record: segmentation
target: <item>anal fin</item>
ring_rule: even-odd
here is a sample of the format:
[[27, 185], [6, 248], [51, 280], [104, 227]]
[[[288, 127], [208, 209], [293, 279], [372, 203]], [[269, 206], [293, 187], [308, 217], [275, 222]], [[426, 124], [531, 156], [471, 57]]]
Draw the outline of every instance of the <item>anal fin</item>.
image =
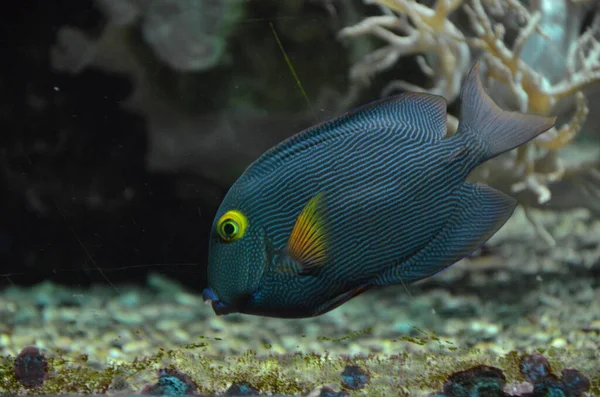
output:
[[428, 277], [448, 267], [461, 259], [479, 247], [501, 228], [510, 217], [517, 203], [513, 198], [486, 185], [466, 183], [457, 191], [457, 205], [453, 210], [445, 227], [420, 251], [406, 261], [386, 270], [374, 279], [374, 284], [379, 286], [409, 283]]
[[338, 307], [351, 299], [368, 290], [373, 286], [371, 283], [366, 283], [358, 286], [348, 291], [337, 296], [323, 304], [318, 307], [312, 315], [314, 316], [318, 316], [325, 313], [330, 311]]

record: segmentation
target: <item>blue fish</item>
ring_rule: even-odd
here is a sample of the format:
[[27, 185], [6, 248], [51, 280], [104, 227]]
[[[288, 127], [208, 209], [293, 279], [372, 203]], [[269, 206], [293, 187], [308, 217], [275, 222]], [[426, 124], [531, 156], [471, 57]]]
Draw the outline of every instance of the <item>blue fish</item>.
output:
[[374, 102], [300, 132], [269, 150], [248, 167], [227, 193], [215, 217], [210, 239], [207, 287], [203, 295], [218, 315], [236, 312], [270, 317], [295, 318], [316, 316], [327, 312], [370, 289], [413, 282], [428, 277], [453, 264], [476, 249], [494, 234], [510, 217], [516, 205], [514, 199], [485, 185], [464, 182], [468, 175], [479, 164], [525, 143], [554, 126], [555, 118], [505, 111], [498, 107], [484, 91], [476, 64], [465, 80], [461, 95], [461, 115], [457, 133], [447, 138], [446, 100], [442, 97], [424, 93], [406, 93]]

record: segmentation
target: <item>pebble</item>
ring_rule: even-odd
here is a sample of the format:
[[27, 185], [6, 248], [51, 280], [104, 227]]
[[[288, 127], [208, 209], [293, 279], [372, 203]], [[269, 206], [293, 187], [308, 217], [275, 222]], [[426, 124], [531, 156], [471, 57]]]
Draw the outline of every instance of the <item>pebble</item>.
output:
[[270, 349], [270, 353], [273, 353], [282, 355], [288, 352], [288, 350], [278, 343], [274, 343], [276, 344], [272, 344]]
[[126, 307], [139, 307], [140, 302], [140, 298], [139, 294], [135, 291], [130, 291], [122, 293], [119, 296], [119, 301]]
[[125, 353], [133, 353], [142, 352], [146, 355], [151, 347], [150, 343], [146, 340], [138, 340], [136, 341], [132, 341], [127, 343], [123, 345], [122, 351]]
[[181, 343], [189, 343], [191, 338], [189, 334], [184, 330], [178, 328], [173, 330], [173, 332], [169, 335], [171, 335], [174, 342]]
[[70, 350], [73, 341], [70, 337], [64, 336], [60, 336], [53, 341], [54, 345], [59, 348], [61, 349], [65, 349]]
[[121, 350], [113, 347], [108, 349], [108, 353], [109, 357], [114, 358], [124, 358], [125, 356]]
[[158, 305], [146, 305], [142, 307], [140, 308], [142, 309], [138, 309], [142, 316], [148, 320], [155, 320], [159, 318], [161, 318], [164, 312], [162, 311]]
[[113, 315], [116, 320], [124, 324], [141, 324], [144, 319], [142, 315], [137, 311], [116, 311]]
[[394, 323], [391, 330], [401, 335], [407, 335], [411, 334], [413, 330], [412, 326], [413, 325], [405, 320], [401, 320], [403, 321], [398, 321]]
[[9, 346], [11, 343], [11, 336], [8, 334], [3, 334], [0, 334], [0, 346], [5, 347], [5, 346]]
[[201, 297], [193, 295], [188, 293], [185, 293], [181, 292], [183, 293], [178, 293], [175, 297], [175, 301], [181, 305], [198, 307], [197, 306], [204, 303]]
[[498, 334], [500, 329], [498, 325], [484, 322], [475, 321], [471, 323], [471, 330], [479, 334], [486, 339], [492, 338]]
[[359, 344], [355, 343], [351, 343], [347, 350], [347, 353], [345, 354], [353, 355], [357, 355], [364, 352], [364, 351], [363, 347]]
[[289, 335], [285, 335], [281, 337], [281, 343], [284, 348], [288, 351], [291, 351], [296, 349], [296, 347], [300, 342], [296, 336]]
[[37, 317], [38, 317], [38, 311], [31, 307], [27, 308], [24, 308], [18, 311], [14, 314], [14, 318], [13, 323], [16, 324], [28, 323], [29, 322]]
[[221, 318], [217, 317], [214, 317], [209, 320], [208, 325], [209, 325], [209, 329], [213, 331], [223, 331], [225, 328], [225, 323]]
[[170, 319], [165, 319], [158, 321], [156, 324], [156, 328], [161, 331], [167, 331], [175, 329], [178, 327], [178, 323], [174, 320]]
[[535, 332], [533, 336], [534, 340], [538, 342], [548, 342], [550, 338], [550, 335], [547, 334], [542, 332]]
[[593, 320], [592, 322], [591, 320], [590, 327], [588, 327], [592, 329], [599, 330], [600, 332], [600, 320]]

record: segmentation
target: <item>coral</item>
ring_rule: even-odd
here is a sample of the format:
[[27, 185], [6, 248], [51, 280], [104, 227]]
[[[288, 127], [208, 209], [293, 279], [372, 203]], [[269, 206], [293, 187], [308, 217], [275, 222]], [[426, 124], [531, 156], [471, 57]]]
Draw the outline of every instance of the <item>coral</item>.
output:
[[542, 12], [537, 11], [532, 14], [523, 8], [518, 11], [526, 23], [519, 31], [513, 45], [510, 49], [505, 42], [506, 27], [500, 23], [494, 23], [486, 11], [481, 0], [474, 0], [464, 7], [476, 32], [476, 36], [471, 41], [472, 46], [482, 51], [482, 57], [487, 66], [487, 78], [503, 84], [510, 91], [513, 107], [520, 111], [545, 115], [553, 115], [561, 99], [572, 98], [576, 104], [576, 109], [570, 120], [538, 137], [532, 145], [526, 145], [516, 150], [512, 168], [522, 175], [522, 181], [513, 185], [513, 191], [518, 192], [529, 188], [537, 194], [539, 203], [550, 201], [551, 195], [547, 185], [560, 179], [565, 171], [557, 157], [553, 158], [554, 164], [543, 173], [537, 172], [537, 161], [548, 157], [548, 151], [554, 151], [569, 144], [583, 125], [589, 112], [584, 94], [580, 90], [590, 84], [600, 80], [600, 74], [596, 69], [600, 65], [594, 37], [600, 26], [600, 19], [596, 18], [591, 27], [576, 42], [572, 43], [567, 61], [567, 74], [562, 80], [553, 84], [536, 69], [536, 65], [528, 65], [521, 57], [523, 48], [533, 33], [540, 29], [539, 24]]
[[234, 383], [229, 387], [225, 393], [226, 396], [256, 396], [260, 395], [259, 391], [255, 388], [248, 384], [244, 383]]
[[[390, 43], [368, 55], [363, 61], [353, 66], [350, 72], [351, 80], [364, 83], [373, 75], [391, 67], [401, 57], [409, 55], [418, 55], [417, 60], [423, 72], [434, 80], [433, 88], [426, 89], [405, 81], [394, 81], [386, 88], [386, 92], [396, 89], [419, 92], [425, 91], [446, 97], [449, 102], [455, 100], [460, 92], [462, 78], [470, 67], [470, 51], [463, 32], [447, 17], [460, 6], [463, 0], [437, 1], [435, 7], [430, 8], [415, 1], [399, 0], [381, 0], [376, 2], [398, 14], [390, 12], [384, 16], [369, 17], [354, 26], [347, 27], [340, 31], [339, 36], [345, 38], [368, 34], [372, 34]], [[396, 34], [393, 30], [399, 31], [403, 36]]]
[[493, 367], [481, 365], [451, 375], [445, 383], [443, 389], [443, 395], [448, 397], [477, 396], [500, 396], [504, 395], [503, 389], [506, 384], [506, 377], [500, 369]]
[[362, 389], [369, 383], [370, 377], [369, 373], [360, 367], [358, 366], [346, 366], [342, 373], [342, 387], [346, 389], [357, 390]]
[[562, 372], [562, 383], [564, 388], [570, 391], [570, 394], [575, 395], [582, 395], [590, 389], [591, 385], [590, 380], [578, 371], [574, 369], [564, 369]]
[[590, 389], [590, 381], [578, 371], [573, 369], [563, 369], [561, 380], [552, 374], [548, 360], [538, 352], [521, 358], [519, 366], [523, 378], [532, 385], [532, 390], [517, 394], [510, 394], [505, 391], [507, 380], [505, 374], [499, 368], [482, 365], [474, 367], [464, 371], [460, 371], [449, 376], [443, 387], [443, 392], [436, 395], [438, 397], [511, 397], [522, 396], [531, 397], [554, 396], [577, 397], [581, 396]]
[[119, 25], [130, 25], [141, 19], [143, 37], [153, 50], [159, 59], [174, 69], [182, 71], [195, 71], [208, 69], [217, 65], [223, 57], [225, 50], [226, 39], [231, 32], [235, 23], [242, 15], [244, 3], [237, 0], [155, 0], [148, 1], [131, 0], [97, 0], [97, 4], [108, 16], [112, 23]]
[[575, 369], [563, 369], [561, 379], [552, 374], [550, 365], [545, 357], [540, 354], [533, 354], [522, 358], [520, 365], [521, 373], [527, 381], [534, 385], [533, 390], [533, 396], [559, 396], [576, 397], [581, 396], [590, 389], [590, 382], [588, 378]]
[[36, 388], [42, 386], [48, 375], [48, 361], [36, 346], [26, 346], [15, 359], [13, 368], [15, 377], [23, 386], [30, 388]]
[[[419, 66], [425, 75], [433, 79], [433, 86], [429, 88], [418, 87], [405, 82], [392, 82], [384, 93], [394, 90], [424, 91], [445, 96], [450, 103], [457, 98], [461, 80], [470, 66], [472, 54], [479, 54], [485, 66], [488, 86], [495, 85], [491, 95], [515, 110], [546, 115], [564, 115], [565, 102], [575, 103], [575, 110], [568, 120], [506, 156], [501, 156], [502, 165], [493, 171], [511, 174], [513, 181], [510, 189], [515, 193], [526, 191], [535, 193], [538, 203], [547, 203], [551, 198], [550, 185], [563, 177], [565, 169], [555, 151], [571, 143], [584, 124], [589, 111], [583, 90], [600, 80], [600, 47], [597, 37], [600, 27], [600, 15], [596, 15], [590, 27], [580, 36], [578, 29], [583, 24], [584, 8], [592, 4], [557, 0], [532, 2], [531, 11], [516, 0], [436, 0], [431, 7], [413, 0], [365, 0], [365, 3], [377, 3], [385, 14], [366, 18], [354, 26], [347, 27], [340, 31], [340, 36], [346, 38], [369, 34], [384, 40], [388, 44], [373, 52], [351, 69], [350, 75], [356, 84], [361, 84], [365, 78], [390, 68], [403, 56], [416, 55]], [[522, 50], [533, 46], [553, 54], [554, 63], [545, 62], [546, 57], [530, 51], [524, 56]], [[468, 16], [469, 26], [462, 26], [451, 17], [461, 7]], [[550, 44], [568, 50], [568, 55], [560, 62], [554, 48], [550, 51]], [[456, 120], [449, 116], [450, 133], [456, 126]], [[506, 32], [516, 36], [510, 47]], [[546, 30], [553, 35], [548, 37]]]
[[196, 386], [189, 376], [177, 370], [169, 368], [164, 368], [159, 370], [158, 371], [159, 380], [154, 384], [145, 386], [140, 394], [149, 395], [177, 396], [194, 394], [197, 390]]
[[544, 378], [550, 376], [549, 369], [549, 364], [547, 359], [543, 355], [536, 353], [523, 358], [520, 364], [520, 369], [522, 374], [527, 382], [534, 384], [540, 382]]
[[245, 3], [237, 0], [153, 0], [149, 6], [142, 29], [144, 37], [161, 60], [175, 69], [186, 71], [207, 69], [217, 64], [224, 55], [226, 39], [242, 12], [242, 8]]

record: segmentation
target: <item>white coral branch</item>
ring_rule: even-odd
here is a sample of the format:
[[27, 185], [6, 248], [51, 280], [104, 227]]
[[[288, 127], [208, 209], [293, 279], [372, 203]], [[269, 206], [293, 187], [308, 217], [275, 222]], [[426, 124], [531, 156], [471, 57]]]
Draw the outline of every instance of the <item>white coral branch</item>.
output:
[[[390, 67], [401, 57], [409, 55], [426, 54], [417, 60], [424, 74], [434, 80], [434, 85], [430, 88], [419, 87], [404, 81], [394, 81], [384, 90], [386, 94], [397, 89], [429, 92], [445, 96], [451, 103], [460, 93], [460, 83], [470, 64], [470, 52], [463, 33], [446, 17], [462, 4], [464, 0], [438, 0], [432, 9], [413, 0], [373, 0], [368, 3], [376, 3], [394, 12], [387, 15], [367, 18], [361, 22], [340, 31], [340, 37], [351, 37], [368, 34], [375, 36], [387, 42], [385, 50], [392, 53], [388, 56], [383, 56], [380, 49], [367, 56], [364, 61], [352, 67], [350, 75], [353, 80], [364, 83], [374, 73]], [[405, 36], [400, 36], [397, 32], [403, 32]]]

